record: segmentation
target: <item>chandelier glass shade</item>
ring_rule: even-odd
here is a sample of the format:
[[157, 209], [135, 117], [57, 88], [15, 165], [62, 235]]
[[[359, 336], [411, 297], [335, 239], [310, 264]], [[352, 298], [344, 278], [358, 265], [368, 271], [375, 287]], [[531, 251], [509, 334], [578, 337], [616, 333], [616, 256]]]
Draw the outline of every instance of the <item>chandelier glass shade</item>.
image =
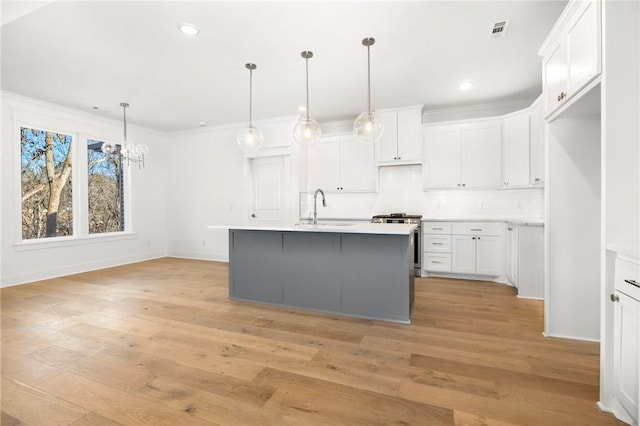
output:
[[143, 168], [145, 165], [145, 156], [149, 151], [149, 147], [145, 144], [135, 144], [128, 141], [127, 130], [126, 109], [130, 105], [127, 103], [120, 103], [120, 105], [123, 109], [123, 125], [124, 129], [123, 140], [122, 144], [117, 144], [110, 142], [104, 142], [101, 147], [102, 152], [108, 155], [119, 156], [122, 160], [126, 160], [128, 164], [133, 163], [138, 164], [139, 168]]
[[371, 90], [370, 67], [370, 46], [375, 43], [375, 38], [369, 37], [362, 40], [362, 44], [367, 47], [367, 66], [368, 72], [367, 76], [368, 84], [368, 110], [360, 114], [354, 122], [353, 131], [359, 141], [367, 143], [374, 143], [380, 140], [384, 130], [384, 125], [379, 117], [371, 107]]
[[294, 128], [293, 136], [295, 141], [300, 145], [310, 145], [318, 141], [321, 135], [321, 128], [317, 121], [311, 118], [309, 114], [309, 90], [308, 63], [309, 59], [313, 57], [313, 52], [309, 51], [302, 51], [301, 56], [305, 59], [306, 71], [306, 106], [304, 115], [301, 116]]
[[246, 151], [253, 151], [261, 148], [264, 142], [263, 136], [260, 130], [253, 126], [252, 119], [252, 73], [258, 67], [252, 63], [248, 63], [244, 66], [249, 70], [250, 76], [250, 81], [249, 90], [250, 94], [249, 103], [249, 121], [248, 126], [240, 129], [237, 134], [237, 142], [240, 148]]

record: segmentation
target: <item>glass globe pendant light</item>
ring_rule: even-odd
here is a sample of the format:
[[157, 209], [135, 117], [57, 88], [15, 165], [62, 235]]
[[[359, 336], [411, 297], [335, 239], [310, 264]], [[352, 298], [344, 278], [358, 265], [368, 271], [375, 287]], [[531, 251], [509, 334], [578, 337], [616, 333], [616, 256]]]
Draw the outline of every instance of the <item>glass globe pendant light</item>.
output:
[[313, 57], [313, 52], [309, 51], [302, 51], [301, 56], [306, 60], [306, 108], [305, 115], [301, 116], [294, 128], [294, 133], [293, 135], [296, 142], [300, 145], [309, 145], [315, 143], [320, 138], [321, 132], [319, 124], [314, 120], [310, 118], [309, 111], [309, 90], [308, 67], [308, 60]]
[[264, 141], [263, 136], [260, 130], [253, 126], [252, 121], [252, 72], [258, 67], [252, 63], [248, 63], [244, 65], [250, 72], [250, 91], [249, 114], [249, 122], [248, 126], [239, 130], [237, 136], [237, 143], [243, 150], [250, 151], [258, 149], [262, 146]]
[[375, 39], [371, 37], [362, 39], [362, 44], [367, 47], [368, 67], [368, 111], [362, 112], [355, 120], [353, 128], [354, 133], [361, 142], [370, 143], [374, 143], [380, 140], [384, 129], [384, 126], [381, 120], [371, 108], [371, 95], [370, 72], [370, 46], [375, 43]]

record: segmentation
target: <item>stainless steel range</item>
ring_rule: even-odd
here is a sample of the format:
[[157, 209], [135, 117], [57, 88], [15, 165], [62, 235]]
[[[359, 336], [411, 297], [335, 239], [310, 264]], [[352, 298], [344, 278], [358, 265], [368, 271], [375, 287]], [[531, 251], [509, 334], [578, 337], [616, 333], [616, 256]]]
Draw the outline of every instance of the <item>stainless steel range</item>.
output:
[[417, 278], [421, 276], [421, 258], [422, 244], [421, 221], [421, 215], [408, 215], [405, 213], [392, 213], [388, 215], [377, 215], [372, 217], [372, 223], [389, 223], [412, 224], [416, 224], [417, 226], [414, 232], [414, 274]]

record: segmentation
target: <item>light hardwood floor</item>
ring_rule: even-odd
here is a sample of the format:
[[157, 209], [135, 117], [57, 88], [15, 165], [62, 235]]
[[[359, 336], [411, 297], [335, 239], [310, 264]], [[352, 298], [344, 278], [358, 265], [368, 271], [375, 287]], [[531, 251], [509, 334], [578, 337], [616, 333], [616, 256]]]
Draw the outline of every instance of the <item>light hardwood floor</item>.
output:
[[222, 263], [167, 258], [7, 288], [1, 291], [2, 347], [2, 425], [24, 424], [33, 425], [363, 425], [607, 425], [622, 424], [597, 409], [599, 346], [593, 343], [546, 338], [542, 336], [542, 302], [517, 299], [511, 287], [485, 282], [425, 278], [416, 280], [416, 305], [411, 326], [349, 318], [228, 300], [227, 265]]

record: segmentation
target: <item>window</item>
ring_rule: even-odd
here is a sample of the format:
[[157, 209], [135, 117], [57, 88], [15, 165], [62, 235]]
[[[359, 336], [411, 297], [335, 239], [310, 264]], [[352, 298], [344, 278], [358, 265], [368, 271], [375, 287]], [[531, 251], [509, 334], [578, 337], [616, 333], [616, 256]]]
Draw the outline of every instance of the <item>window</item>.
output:
[[73, 137], [66, 134], [20, 126], [21, 138], [21, 187], [22, 221], [22, 236], [24, 240], [73, 235], [72, 162]]
[[[88, 218], [89, 234], [106, 233], [124, 231], [124, 189], [122, 159], [120, 155], [110, 155], [103, 152], [102, 148], [105, 142], [91, 139], [87, 139], [87, 166], [88, 174], [87, 178], [88, 198]], [[121, 146], [116, 144], [114, 152], [119, 152]]]

